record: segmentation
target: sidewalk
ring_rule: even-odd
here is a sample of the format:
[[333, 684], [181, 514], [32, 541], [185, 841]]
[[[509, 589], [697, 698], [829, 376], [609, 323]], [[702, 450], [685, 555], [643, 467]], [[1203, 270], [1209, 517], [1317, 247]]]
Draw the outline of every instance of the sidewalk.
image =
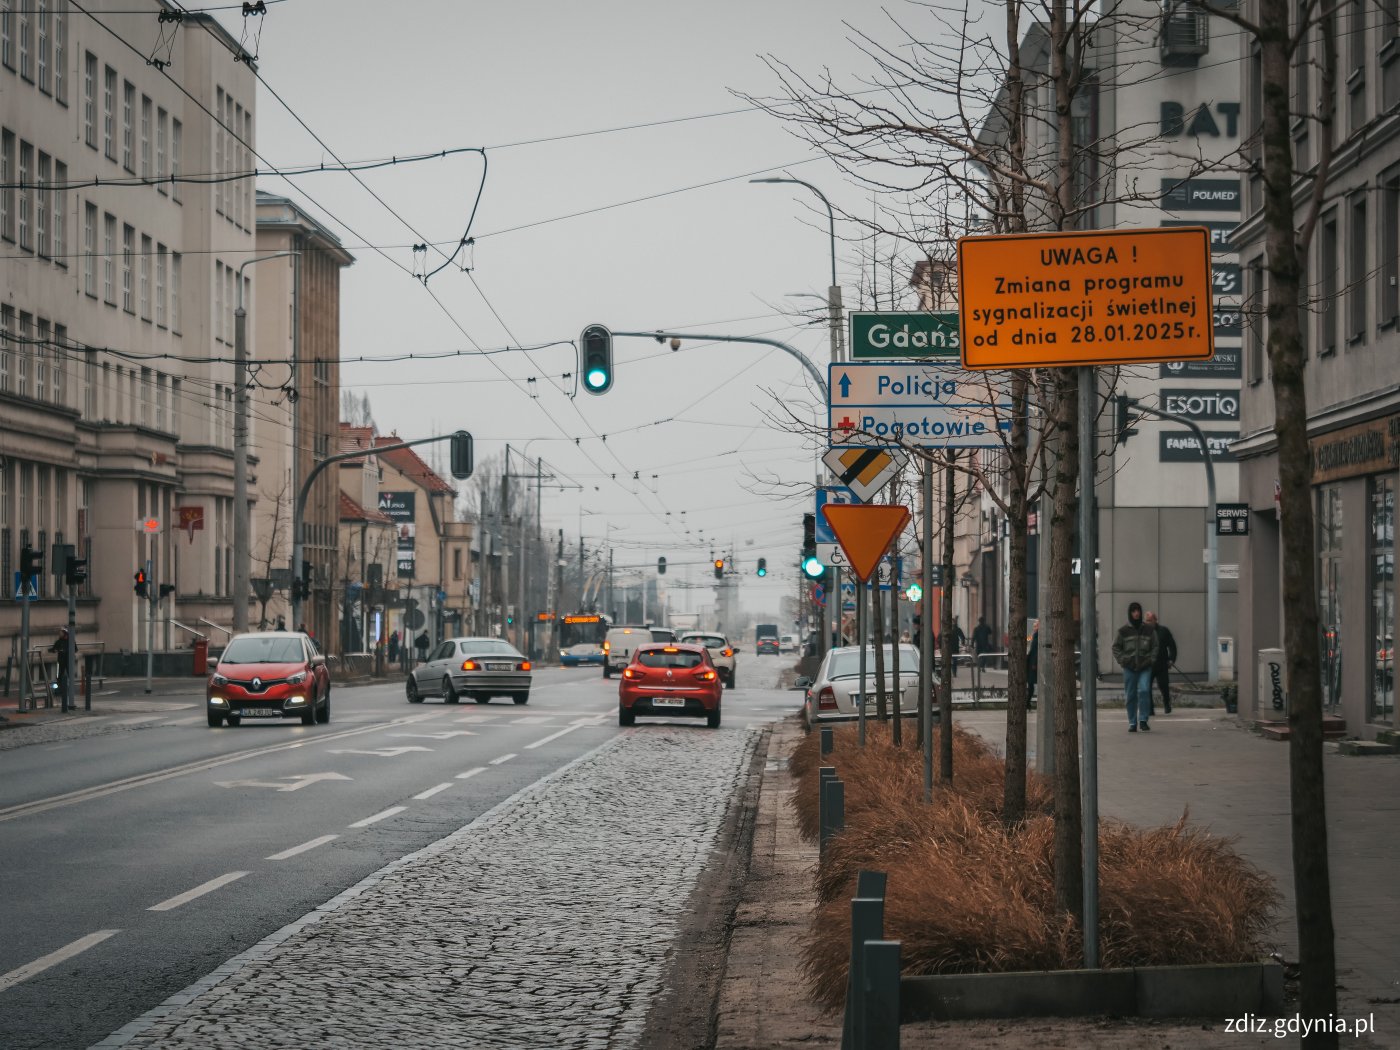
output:
[[[1156, 718], [1151, 735], [1117, 733], [1118, 719], [1111, 711], [1100, 724], [1100, 790], [1103, 816], [1151, 826], [1173, 822], [1188, 807], [1193, 821], [1238, 838], [1240, 851], [1275, 877], [1284, 896], [1276, 937], [1284, 957], [1296, 960], [1288, 806], [1286, 746], [1245, 731], [1218, 709], [1186, 711]], [[720, 998], [716, 1046], [722, 1050], [840, 1046], [840, 1018], [823, 1016], [808, 1000], [799, 966], [799, 941], [814, 902], [811, 880], [817, 861], [817, 847], [800, 839], [788, 801], [793, 785], [784, 760], [803, 730], [793, 719], [774, 727], [760, 795], [750, 876], [735, 917], [728, 967]], [[1331, 868], [1341, 1014], [1350, 1017], [1374, 1015], [1376, 1034], [1368, 1038], [1343, 1037], [1344, 1046], [1400, 1048], [1400, 839], [1394, 832], [1400, 809], [1400, 759], [1348, 758], [1329, 750], [1325, 763], [1328, 786]], [[1224, 1019], [1171, 1023], [1117, 1019], [1004, 1021], [906, 1025], [901, 1033], [904, 1050], [954, 1046], [1009, 1050], [1052, 1048], [1297, 1047], [1298, 1038], [1227, 1033]], [[1006, 723], [998, 711], [960, 713], [959, 721], [1001, 747]]]
[[95, 682], [92, 689], [91, 710], [85, 709], [83, 696], [80, 688], [74, 698], [75, 709], [64, 713], [60, 696], [55, 696], [51, 706], [46, 706], [42, 693], [36, 700], [37, 706], [32, 710], [19, 712], [18, 687], [12, 682], [9, 696], [0, 695], [0, 735], [6, 730], [110, 714], [156, 712], [184, 703], [193, 704], [202, 702], [205, 689], [205, 677], [152, 677], [151, 692], [146, 694], [146, 679], [108, 677], [100, 687]]

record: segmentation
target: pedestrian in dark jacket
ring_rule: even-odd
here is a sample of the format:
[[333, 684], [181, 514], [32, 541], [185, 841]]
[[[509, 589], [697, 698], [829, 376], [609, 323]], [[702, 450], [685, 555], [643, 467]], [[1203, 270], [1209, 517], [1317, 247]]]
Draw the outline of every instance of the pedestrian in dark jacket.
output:
[[991, 627], [987, 624], [984, 616], [980, 616], [972, 634], [972, 646], [974, 654], [979, 657], [985, 653], [991, 652], [993, 647], [993, 633]]
[[1140, 602], [1132, 602], [1128, 609], [1128, 622], [1120, 628], [1112, 648], [1113, 656], [1123, 669], [1126, 706], [1130, 732], [1149, 731], [1152, 673], [1157, 657], [1157, 631], [1145, 622]]
[[1153, 671], [1153, 682], [1160, 690], [1165, 714], [1172, 714], [1172, 707], [1169, 674], [1169, 669], [1174, 663], [1177, 657], [1177, 646], [1171, 631], [1159, 622], [1155, 611], [1147, 611], [1144, 618], [1146, 623], [1155, 629], [1157, 634], [1157, 653]]
[[416, 638], [414, 644], [417, 651], [418, 659], [420, 663], [426, 660], [428, 649], [430, 645], [430, 638], [427, 631], [423, 630]]
[[400, 644], [398, 631], [394, 630], [390, 635], [388, 641], [388, 657], [390, 664], [397, 664], [399, 659], [399, 654]]
[[57, 681], [55, 687], [60, 698], [67, 698], [69, 669], [68, 662], [69, 633], [67, 628], [62, 628], [57, 639], [48, 649], [55, 654], [55, 659], [57, 671]]

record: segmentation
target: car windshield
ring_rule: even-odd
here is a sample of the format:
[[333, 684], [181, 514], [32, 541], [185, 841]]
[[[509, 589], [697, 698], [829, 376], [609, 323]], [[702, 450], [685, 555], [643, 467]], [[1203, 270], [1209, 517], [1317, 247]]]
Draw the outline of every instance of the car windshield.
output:
[[[860, 650], [852, 650], [848, 652], [831, 653], [827, 677], [832, 679], [860, 675]], [[901, 674], [916, 673], [919, 665], [919, 653], [913, 646], [899, 646]], [[875, 674], [874, 649], [869, 647], [866, 651], [867, 663], [866, 669], [869, 676]], [[886, 673], [890, 673], [890, 665], [892, 658], [892, 647], [884, 647], [884, 654]]]
[[684, 669], [693, 668], [700, 665], [704, 659], [702, 655], [696, 651], [665, 648], [639, 650], [637, 660], [645, 667]]
[[711, 649], [722, 649], [727, 647], [727, 643], [726, 639], [720, 636], [694, 635], [687, 635], [681, 640], [687, 643], [701, 645]]
[[649, 631], [654, 642], [673, 642], [676, 640], [674, 632], [668, 629], [660, 628], [654, 628]]
[[519, 656], [518, 651], [506, 641], [494, 639], [468, 639], [459, 643], [461, 649], [464, 654], [497, 655], [504, 655]]
[[267, 636], [251, 636], [236, 637], [231, 641], [220, 660], [221, 664], [299, 663], [305, 658], [301, 638], [294, 636], [284, 635], [279, 637]]

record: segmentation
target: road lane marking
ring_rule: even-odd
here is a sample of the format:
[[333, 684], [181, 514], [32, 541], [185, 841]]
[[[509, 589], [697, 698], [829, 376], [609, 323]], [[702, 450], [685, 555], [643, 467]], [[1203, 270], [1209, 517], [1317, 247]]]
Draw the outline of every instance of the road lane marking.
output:
[[9, 988], [73, 957], [122, 931], [113, 929], [96, 931], [46, 955], [0, 976], [0, 992], [4, 992]]
[[251, 787], [270, 788], [283, 792], [296, 791], [312, 783], [323, 781], [352, 781], [350, 777], [334, 772], [286, 776], [272, 782], [252, 779], [222, 782], [215, 782], [217, 786], [228, 788], [235, 787]]
[[477, 735], [468, 730], [449, 730], [436, 733], [395, 733], [390, 735], [401, 738], [418, 738], [427, 739], [444, 740], [459, 736], [472, 735]]
[[[215, 768], [220, 766], [284, 751], [302, 748], [309, 741], [298, 740], [254, 748], [217, 757], [197, 760], [167, 769], [154, 771], [40, 800], [0, 808], [0, 822], [43, 812], [51, 809], [104, 797], [133, 788]], [[384, 723], [326, 734], [319, 734], [312, 742], [319, 744], [410, 724], [422, 720], [422, 716], [409, 716]]]
[[349, 828], [361, 828], [369, 826], [379, 821], [390, 817], [406, 810], [407, 806], [395, 806], [387, 809], [379, 813], [348, 825]]
[[486, 767], [476, 767], [456, 775], [455, 779], [467, 779], [485, 771]]
[[515, 753], [510, 753], [498, 757], [489, 761], [488, 765], [498, 765], [513, 759], [518, 755]]
[[519, 725], [536, 725], [550, 721], [550, 716], [526, 716], [513, 719], [510, 724]]
[[299, 845], [269, 856], [264, 859], [274, 861], [287, 859], [325, 844], [339, 837], [337, 834], [328, 834], [308, 841]]
[[536, 741], [529, 744], [525, 745], [525, 749], [535, 749], [562, 736], [580, 727], [577, 723], [566, 727]]
[[247, 870], [227, 873], [147, 909], [153, 911], [167, 911], [172, 910], [250, 874]]
[[419, 752], [430, 752], [434, 749], [415, 745], [410, 745], [368, 750], [346, 750], [332, 749], [327, 753], [336, 754], [354, 754], [369, 755], [381, 757], [397, 757], [406, 753]]
[[413, 796], [413, 800], [425, 800], [453, 786], [452, 782], [444, 782]]

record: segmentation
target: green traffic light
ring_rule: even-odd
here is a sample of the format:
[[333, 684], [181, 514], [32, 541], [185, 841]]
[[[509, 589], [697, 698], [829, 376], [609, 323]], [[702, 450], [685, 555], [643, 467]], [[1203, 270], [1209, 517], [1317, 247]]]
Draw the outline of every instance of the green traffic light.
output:
[[802, 570], [809, 578], [820, 578], [825, 572], [825, 565], [814, 556], [809, 556], [802, 561]]
[[590, 389], [596, 390], [604, 388], [607, 384], [608, 377], [606, 371], [600, 368], [595, 368], [590, 370], [586, 373], [585, 380]]

